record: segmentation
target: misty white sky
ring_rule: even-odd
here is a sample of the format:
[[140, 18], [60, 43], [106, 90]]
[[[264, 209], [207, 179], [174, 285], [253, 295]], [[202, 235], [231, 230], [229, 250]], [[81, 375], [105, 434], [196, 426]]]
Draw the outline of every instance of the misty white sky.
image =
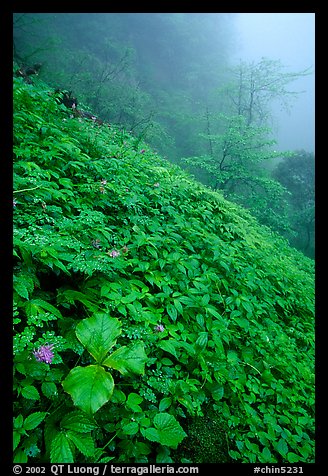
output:
[[[264, 57], [275, 60], [279, 60], [291, 71], [300, 71], [310, 67], [314, 72], [315, 64], [315, 13], [238, 13], [235, 19], [234, 24], [237, 35], [236, 42], [236, 60], [256, 61]], [[294, 91], [307, 91], [300, 94], [293, 104], [291, 114], [275, 109], [275, 115], [278, 126], [276, 137], [278, 141], [277, 150], [290, 150], [303, 149], [309, 152], [314, 152], [314, 73], [291, 84]]]

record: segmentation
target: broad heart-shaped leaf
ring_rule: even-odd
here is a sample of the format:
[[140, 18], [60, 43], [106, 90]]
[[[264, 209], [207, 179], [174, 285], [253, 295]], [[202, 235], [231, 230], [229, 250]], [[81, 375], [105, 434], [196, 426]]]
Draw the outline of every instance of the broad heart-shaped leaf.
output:
[[108, 352], [116, 343], [116, 339], [121, 333], [121, 324], [118, 319], [111, 317], [104, 313], [95, 313], [92, 317], [82, 320], [76, 327], [76, 335], [79, 340], [99, 364], [100, 364]]
[[144, 436], [151, 441], [156, 441], [163, 445], [171, 447], [176, 449], [179, 443], [187, 436], [186, 434], [174, 416], [168, 413], [160, 413], [155, 416], [154, 420], [154, 424], [155, 428], [148, 428], [143, 431]]
[[147, 356], [145, 352], [143, 343], [139, 341], [126, 346], [123, 346], [115, 351], [107, 358], [103, 361], [103, 365], [113, 368], [119, 371], [122, 375], [126, 375], [130, 373], [141, 374], [143, 375], [145, 370], [145, 364], [147, 360]]
[[86, 367], [76, 367], [72, 369], [62, 384], [65, 391], [70, 394], [75, 405], [84, 411], [89, 414], [93, 414], [103, 405], [110, 400], [114, 387], [114, 381], [111, 374], [102, 367], [98, 365], [90, 365]]

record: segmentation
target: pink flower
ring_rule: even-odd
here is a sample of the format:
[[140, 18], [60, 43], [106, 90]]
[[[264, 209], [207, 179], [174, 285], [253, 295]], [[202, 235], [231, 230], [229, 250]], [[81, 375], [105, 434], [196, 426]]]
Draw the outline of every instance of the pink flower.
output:
[[120, 256], [120, 252], [114, 249], [112, 250], [109, 252], [108, 251], [108, 255], [114, 258], [115, 258], [119, 256]]
[[33, 354], [38, 362], [44, 362], [48, 364], [51, 364], [54, 357], [52, 350], [54, 346], [54, 344], [45, 344], [47, 345], [40, 346], [38, 350], [33, 351]]

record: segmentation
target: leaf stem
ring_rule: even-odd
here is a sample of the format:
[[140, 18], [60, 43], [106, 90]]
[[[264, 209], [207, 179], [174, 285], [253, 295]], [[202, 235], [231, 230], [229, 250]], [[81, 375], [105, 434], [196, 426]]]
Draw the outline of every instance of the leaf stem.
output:
[[240, 362], [244, 365], [247, 365], [254, 369], [259, 375], [263, 375], [261, 373], [257, 368], [250, 364], [245, 362]]
[[115, 432], [114, 436], [106, 443], [104, 447], [100, 448], [103, 450], [112, 442], [117, 435], [118, 432]]
[[39, 188], [42, 186], [37, 186], [35, 187], [34, 187], [30, 189], [25, 189], [14, 191], [13, 190], [14, 195], [16, 193], [20, 193], [22, 192], [34, 190]]

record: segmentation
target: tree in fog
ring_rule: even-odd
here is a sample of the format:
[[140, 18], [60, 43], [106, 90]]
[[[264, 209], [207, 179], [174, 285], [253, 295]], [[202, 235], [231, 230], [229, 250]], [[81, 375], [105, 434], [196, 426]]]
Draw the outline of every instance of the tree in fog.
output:
[[306, 254], [312, 257], [314, 256], [315, 192], [315, 161], [314, 154], [307, 152], [303, 151], [297, 151], [292, 155], [283, 159], [272, 172], [273, 177], [277, 180], [288, 190], [289, 216], [293, 233], [290, 240], [293, 245], [300, 249]]
[[263, 58], [257, 63], [253, 62], [249, 63], [240, 61], [238, 65], [231, 69], [231, 82], [219, 91], [227, 98], [227, 106], [232, 113], [245, 118], [247, 125], [255, 124], [258, 125], [270, 125], [271, 115], [271, 107], [274, 102], [279, 102], [284, 108], [288, 109], [298, 93], [292, 90], [288, 87], [292, 82], [301, 77], [309, 74], [309, 70], [297, 72], [290, 72], [286, 71], [280, 60], [272, 60]]
[[294, 72], [286, 72], [281, 62], [267, 59], [263, 59], [257, 63], [249, 63], [241, 62], [234, 68], [230, 70], [230, 82], [218, 90], [218, 97], [220, 106], [226, 113], [215, 112], [215, 104], [206, 109], [203, 138], [207, 153], [197, 157], [188, 158], [187, 162], [194, 167], [207, 171], [211, 186], [223, 190], [225, 196], [249, 208], [260, 221], [280, 232], [286, 231], [286, 203], [284, 197], [284, 190], [281, 184], [269, 177], [264, 165], [266, 161], [282, 155], [274, 150], [275, 141], [270, 126], [271, 115], [270, 111], [273, 101], [279, 101], [284, 107], [289, 107], [297, 93], [288, 88], [289, 84], [296, 79], [308, 73], [308, 71]]

